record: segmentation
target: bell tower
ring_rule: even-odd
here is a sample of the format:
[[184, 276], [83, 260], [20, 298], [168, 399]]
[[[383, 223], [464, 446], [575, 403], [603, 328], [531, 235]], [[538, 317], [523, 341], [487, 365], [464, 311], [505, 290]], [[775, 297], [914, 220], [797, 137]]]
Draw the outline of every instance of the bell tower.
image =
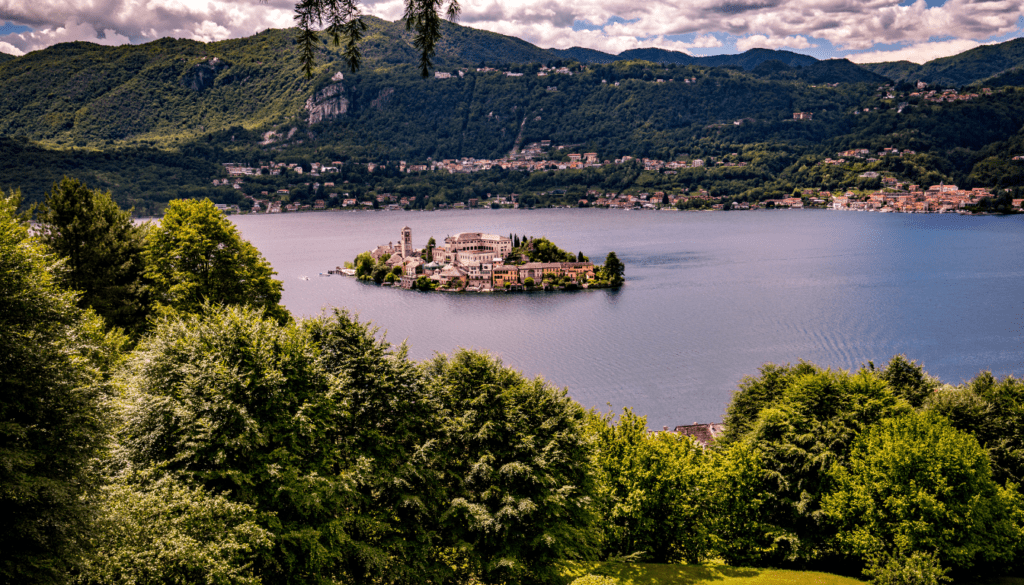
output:
[[403, 258], [413, 255], [414, 251], [412, 244], [411, 228], [407, 226], [401, 230], [400, 251]]

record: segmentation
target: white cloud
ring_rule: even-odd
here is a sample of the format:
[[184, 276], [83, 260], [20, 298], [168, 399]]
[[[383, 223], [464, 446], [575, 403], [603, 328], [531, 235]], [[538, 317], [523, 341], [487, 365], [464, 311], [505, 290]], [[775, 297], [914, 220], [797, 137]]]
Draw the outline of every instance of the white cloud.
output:
[[919, 43], [903, 48], [885, 51], [873, 51], [852, 55], [847, 58], [856, 63], [866, 63], [908, 61], [921, 64], [931, 60], [958, 54], [974, 48], [982, 44], [972, 40], [965, 39], [937, 42]]
[[[841, 51], [868, 51], [879, 43], [906, 45], [922, 54], [937, 54], [957, 46], [930, 43], [931, 39], [956, 36], [961, 45], [1015, 33], [1024, 14], [1024, 3], [1019, 0], [947, 0], [940, 6], [929, 6], [922, 0], [903, 6], [900, 0], [652, 0], [462, 0], [462, 24], [522, 38], [542, 47], [564, 48], [576, 45], [615, 53], [645, 45], [683, 51], [723, 45], [718, 36], [735, 37], [738, 50], [755, 47], [807, 49], [815, 46], [815, 39], [826, 41]], [[85, 40], [114, 44], [129, 39], [136, 42], [167, 36], [208, 41], [247, 36], [264, 29], [293, 26], [294, 0], [35, 0], [0, 0], [0, 18], [33, 27], [34, 32], [2, 36], [0, 40], [23, 52], [66, 40]], [[362, 5], [367, 13], [391, 20], [401, 17], [405, 0], [369, 0]], [[613, 16], [618, 20], [595, 31], [572, 31], [573, 22], [608, 23]], [[679, 35], [696, 35], [692, 43], [668, 40]]]
[[7, 42], [3, 41], [0, 41], [0, 53], [3, 53], [16, 56], [20, 56], [25, 54], [23, 51]]

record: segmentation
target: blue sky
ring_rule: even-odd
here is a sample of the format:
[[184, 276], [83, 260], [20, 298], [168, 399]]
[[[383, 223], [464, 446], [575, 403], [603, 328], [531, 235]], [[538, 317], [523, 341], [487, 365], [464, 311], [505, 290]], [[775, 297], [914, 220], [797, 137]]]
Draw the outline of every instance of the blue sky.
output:
[[[790, 50], [823, 59], [844, 57], [859, 62], [906, 60], [920, 62], [955, 54], [978, 46], [1018, 38], [1024, 29], [1024, 2], [1017, 0], [577, 0], [461, 0], [461, 24], [517, 37], [546, 48], [580, 46], [616, 54], [629, 48], [656, 47], [699, 55], [741, 52], [756, 47]], [[144, 42], [167, 36], [207, 42], [251, 35], [262, 30], [292, 26], [294, 0], [43, 0], [0, 0], [0, 51], [17, 55], [65, 41], [88, 41], [109, 45]], [[392, 21], [401, 17], [405, 0], [373, 0], [363, 3], [363, 11]]]

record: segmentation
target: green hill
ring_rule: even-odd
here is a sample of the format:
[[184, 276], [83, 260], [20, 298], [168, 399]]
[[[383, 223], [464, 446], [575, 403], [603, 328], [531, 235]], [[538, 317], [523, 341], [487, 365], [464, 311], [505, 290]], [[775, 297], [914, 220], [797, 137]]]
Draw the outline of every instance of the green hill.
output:
[[[769, 59], [786, 52], [755, 50], [738, 55], [694, 58], [699, 64], [623, 60], [572, 66], [571, 75], [541, 70], [546, 63], [569, 63], [569, 53], [541, 49], [518, 39], [449, 24], [436, 54], [437, 71], [450, 76], [420, 78], [411, 34], [400, 24], [369, 17], [362, 70], [349, 73], [337, 49], [324, 45], [312, 79], [302, 76], [293, 30], [270, 30], [251, 37], [212, 43], [165, 39], [141, 45], [106, 47], [85, 43], [65, 43], [0, 63], [0, 188], [23, 187], [29, 201], [36, 200], [63, 174], [84, 177], [142, 213], [155, 213], [170, 197], [206, 195], [232, 203], [240, 193], [210, 184], [222, 171], [219, 162], [405, 161], [411, 164], [465, 157], [497, 159], [534, 142], [552, 141], [546, 156], [560, 159], [570, 152], [598, 152], [603, 161], [628, 156], [669, 159], [748, 153], [749, 167], [727, 169], [719, 184], [687, 179], [686, 188], [715, 185], [722, 192], [789, 193], [805, 179], [828, 188], [857, 184], [857, 174], [876, 166], [832, 173], [813, 162], [850, 148], [917, 150], [920, 157], [890, 170], [917, 181], [944, 180], [978, 185], [1019, 186], [1024, 176], [1006, 154], [1024, 145], [1024, 93], [1011, 89], [963, 102], [938, 104], [903, 93], [888, 99], [884, 78], [845, 60]], [[484, 184], [454, 178], [433, 186], [458, 201], [481, 189], [513, 184], [525, 191], [565, 187], [560, 178], [528, 179], [510, 171], [494, 171]], [[619, 188], [648, 180], [633, 171], [579, 172], [580, 181]], [[645, 50], [623, 54], [656, 59], [667, 54]], [[794, 112], [812, 112], [813, 120], [793, 120]], [[296, 187], [268, 182], [262, 190]], [[1010, 83], [1019, 68], [1002, 74]]]
[[994, 86], [1014, 84], [1015, 77], [1000, 78], [1001, 75], [1024, 66], [1024, 37], [997, 44], [981, 46], [956, 55], [930, 61], [921, 66], [904, 61], [892, 63], [878, 63], [861, 65], [866, 69], [894, 80], [911, 82], [922, 81], [932, 84], [957, 87], [983, 83]]

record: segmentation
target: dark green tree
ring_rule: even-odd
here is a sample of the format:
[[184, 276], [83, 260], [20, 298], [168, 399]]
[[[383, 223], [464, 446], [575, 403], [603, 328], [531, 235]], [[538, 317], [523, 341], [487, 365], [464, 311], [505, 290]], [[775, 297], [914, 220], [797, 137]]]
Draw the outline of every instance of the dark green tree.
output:
[[160, 224], [149, 232], [146, 241], [146, 275], [153, 281], [156, 301], [178, 311], [199, 312], [205, 303], [229, 305], [247, 305], [260, 308], [280, 321], [289, 318], [286, 310], [280, 304], [282, 282], [273, 278], [276, 273], [255, 247], [240, 236], [234, 226], [209, 200], [172, 200]]
[[771, 495], [764, 507], [768, 524], [779, 528], [775, 546], [771, 552], [777, 556], [760, 559], [759, 563], [775, 563], [786, 561], [806, 562], [827, 555], [833, 535], [822, 515], [821, 500], [831, 489], [831, 478], [828, 473], [832, 466], [846, 462], [854, 442], [862, 431], [878, 421], [908, 412], [910, 408], [906, 402], [898, 398], [876, 372], [864, 369], [854, 374], [842, 371], [821, 370], [811, 367], [809, 372], [794, 376], [784, 376], [787, 380], [776, 400], [758, 412], [755, 424], [742, 438], [759, 451], [760, 463], [772, 479]]
[[434, 238], [430, 237], [424, 250], [423, 259], [428, 263], [432, 261], [433, 257], [433, 251], [436, 246], [436, 242]]
[[604, 278], [607, 279], [611, 286], [621, 286], [624, 281], [624, 272], [625, 268], [623, 263], [617, 257], [613, 251], [607, 255], [603, 268], [601, 270]]
[[468, 568], [467, 574], [485, 583], [560, 583], [557, 562], [594, 558], [599, 534], [594, 525], [593, 500], [596, 488], [591, 468], [592, 447], [586, 430], [586, 412], [563, 391], [552, 388], [539, 379], [529, 380], [487, 355], [463, 350], [450, 357], [438, 356], [425, 365], [426, 385], [440, 404], [443, 428], [439, 447], [446, 471], [448, 506], [443, 516], [448, 537]]
[[144, 327], [151, 303], [150, 289], [143, 276], [144, 229], [132, 222], [131, 211], [122, 211], [112, 199], [110, 194], [87, 188], [85, 184], [75, 179], [65, 178], [55, 185], [46, 199], [36, 210], [36, 217], [40, 224], [40, 237], [56, 254], [67, 259], [65, 275], [67, 286], [81, 292], [80, 306], [92, 308], [111, 325], [137, 332]]
[[590, 260], [585, 256], [583, 255], [582, 251], [579, 251], [579, 252], [576, 259], [577, 262], [587, 262]]
[[939, 387], [940, 383], [926, 374], [921, 366], [901, 355], [895, 355], [881, 373], [881, 378], [888, 383], [895, 394], [903, 398], [916, 408], [920, 407], [927, 397]]
[[89, 499], [100, 482], [95, 461], [105, 451], [107, 412], [104, 406], [104, 369], [109, 368], [114, 334], [104, 337], [102, 319], [79, 308], [77, 295], [59, 284], [60, 260], [29, 235], [29, 227], [15, 216], [19, 196], [0, 197], [0, 463], [0, 581], [7, 583], [63, 583], [69, 570], [80, 564], [81, 552], [90, 533], [95, 510]]
[[931, 393], [924, 403], [924, 409], [940, 414], [959, 430], [970, 433], [990, 452], [994, 479], [1001, 484], [1011, 481], [1019, 485], [1024, 482], [1024, 381], [1010, 376], [998, 381], [990, 372], [983, 372], [966, 384], [956, 387], [949, 386], [941, 387]]
[[253, 560], [255, 573], [266, 583], [310, 582], [415, 583], [442, 580], [448, 569], [435, 556], [436, 511], [440, 506], [430, 441], [438, 436], [434, 415], [438, 410], [419, 380], [416, 367], [406, 359], [404, 349], [395, 350], [373, 337], [372, 331], [340, 312], [299, 324], [280, 325], [256, 309], [245, 307], [210, 308], [201, 314], [163, 316], [131, 358], [124, 382], [129, 403], [120, 440], [133, 467], [171, 476], [211, 493], [225, 494], [231, 501], [256, 508], [263, 528], [274, 534], [273, 550]]

